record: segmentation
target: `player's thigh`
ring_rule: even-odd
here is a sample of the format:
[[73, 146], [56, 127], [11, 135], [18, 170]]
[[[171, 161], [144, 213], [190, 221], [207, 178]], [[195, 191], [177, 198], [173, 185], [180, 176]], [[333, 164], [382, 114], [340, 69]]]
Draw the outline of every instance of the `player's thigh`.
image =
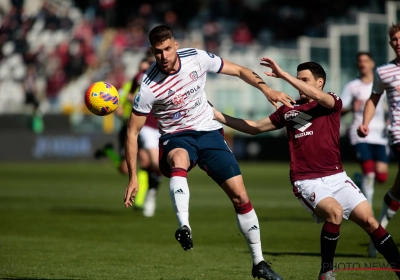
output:
[[200, 168], [207, 172], [207, 173], [217, 184], [221, 186], [224, 182], [231, 178], [241, 175], [241, 172], [235, 156], [229, 148], [225, 141], [222, 133], [218, 130], [214, 131], [208, 132], [202, 135], [199, 141], [199, 161], [198, 163]]
[[351, 213], [349, 218], [369, 233], [373, 231], [378, 228], [379, 224], [377, 220], [374, 218], [373, 214], [372, 209], [368, 201], [362, 201], [355, 207]]
[[198, 158], [198, 152], [195, 146], [195, 142], [192, 137], [181, 135], [174, 135], [176, 136], [161, 137], [159, 140], [159, 169], [163, 175], [169, 178], [171, 174], [171, 165], [175, 163], [173, 162], [178, 160], [184, 163], [184, 165], [179, 167], [183, 168], [189, 171], [195, 166]]
[[372, 147], [370, 144], [366, 143], [359, 143], [354, 145], [354, 148], [356, 152], [356, 155], [357, 161], [362, 162], [360, 163], [365, 162], [369, 160], [373, 160], [373, 152]]
[[347, 175], [345, 172], [334, 175], [335, 179], [331, 181], [332, 195], [336, 199], [343, 209], [343, 218], [347, 220], [349, 219], [350, 215], [357, 205], [366, 200], [365, 196], [352, 180]]
[[295, 191], [295, 195], [299, 200], [304, 209], [311, 214], [315, 221], [318, 223], [325, 221], [326, 214], [321, 211], [316, 212], [317, 205], [322, 201], [327, 198], [332, 198], [332, 194], [328, 187], [323, 183], [322, 178], [314, 178], [316, 179], [299, 180], [295, 182], [293, 186]]

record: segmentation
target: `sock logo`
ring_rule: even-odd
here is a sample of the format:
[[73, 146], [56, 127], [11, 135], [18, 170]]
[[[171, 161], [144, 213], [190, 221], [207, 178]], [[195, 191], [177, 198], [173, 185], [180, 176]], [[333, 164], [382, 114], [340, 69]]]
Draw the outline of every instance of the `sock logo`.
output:
[[391, 237], [390, 234], [385, 238], [385, 239], [380, 242], [381, 246], [383, 244]]
[[338, 236], [333, 238], [325, 236], [324, 235], [324, 239], [331, 240], [329, 241], [334, 241], [338, 239], [340, 237]]
[[258, 230], [258, 227], [255, 225], [254, 225], [247, 231], [249, 232], [253, 230]]
[[185, 194], [182, 189], [179, 189], [175, 191], [174, 194]]

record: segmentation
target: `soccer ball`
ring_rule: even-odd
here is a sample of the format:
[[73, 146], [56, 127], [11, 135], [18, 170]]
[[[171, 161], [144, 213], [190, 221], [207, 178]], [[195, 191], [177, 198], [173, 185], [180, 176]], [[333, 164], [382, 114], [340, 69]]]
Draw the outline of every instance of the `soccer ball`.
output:
[[110, 114], [115, 111], [118, 106], [119, 102], [119, 95], [117, 90], [112, 84], [103, 81], [99, 81], [92, 84], [87, 90], [85, 94], [85, 103], [88, 109], [94, 114], [100, 116], [104, 116]]

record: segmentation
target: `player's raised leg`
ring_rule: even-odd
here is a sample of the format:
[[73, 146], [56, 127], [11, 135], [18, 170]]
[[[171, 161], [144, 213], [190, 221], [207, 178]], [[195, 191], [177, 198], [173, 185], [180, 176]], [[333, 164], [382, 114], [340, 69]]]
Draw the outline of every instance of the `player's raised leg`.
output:
[[[382, 227], [374, 217], [372, 213], [372, 209], [367, 201], [363, 201], [356, 206], [350, 215], [350, 219], [364, 229], [370, 236], [378, 252], [380, 252], [391, 266], [396, 269], [400, 269], [400, 254], [398, 249], [390, 234]], [[400, 279], [400, 272], [396, 272], [396, 274]]]

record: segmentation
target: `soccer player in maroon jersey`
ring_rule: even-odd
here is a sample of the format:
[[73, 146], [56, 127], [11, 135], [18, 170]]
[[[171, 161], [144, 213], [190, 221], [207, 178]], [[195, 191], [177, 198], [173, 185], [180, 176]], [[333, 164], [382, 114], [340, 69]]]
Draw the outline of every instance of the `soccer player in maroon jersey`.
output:
[[400, 23], [392, 25], [389, 29], [389, 43], [396, 55], [396, 58], [388, 63], [377, 68], [374, 79], [372, 93], [364, 108], [363, 122], [358, 129], [358, 133], [360, 137], [365, 137], [371, 134], [370, 128], [372, 119], [376, 112], [377, 105], [384, 91], [386, 91], [389, 113], [390, 124], [387, 128], [390, 142], [390, 147], [398, 162], [398, 171], [393, 185], [384, 197], [381, 212], [378, 220], [385, 229], [390, 220], [396, 213], [400, 207], [400, 119], [399, 103], [400, 93]]
[[[230, 127], [249, 134], [256, 134], [285, 127], [288, 135], [291, 160], [290, 165], [290, 178], [295, 196], [299, 199], [304, 208], [309, 211], [317, 222], [324, 222], [322, 229], [320, 241], [321, 247], [321, 266], [319, 274], [319, 280], [331, 280], [336, 278], [332, 271], [334, 255], [339, 236], [340, 227], [343, 218], [352, 220], [367, 232], [371, 237], [378, 251], [385, 257], [388, 262], [398, 269], [400, 268], [400, 255], [397, 247], [389, 234], [376, 220], [372, 214], [372, 210], [364, 195], [342, 169], [339, 141], [340, 117], [342, 106], [342, 101], [337, 95], [331, 92], [324, 92], [323, 89], [326, 79], [325, 71], [320, 65], [314, 62], [308, 62], [300, 64], [297, 69], [297, 78], [293, 77], [284, 71], [272, 60], [264, 57], [261, 64], [270, 68], [272, 72], [264, 72], [269, 76], [283, 79], [300, 91], [300, 100], [296, 101], [293, 108], [283, 105], [274, 113], [263, 119], [256, 121], [237, 119], [215, 111], [215, 119]], [[399, 279], [400, 273], [396, 272]]]

